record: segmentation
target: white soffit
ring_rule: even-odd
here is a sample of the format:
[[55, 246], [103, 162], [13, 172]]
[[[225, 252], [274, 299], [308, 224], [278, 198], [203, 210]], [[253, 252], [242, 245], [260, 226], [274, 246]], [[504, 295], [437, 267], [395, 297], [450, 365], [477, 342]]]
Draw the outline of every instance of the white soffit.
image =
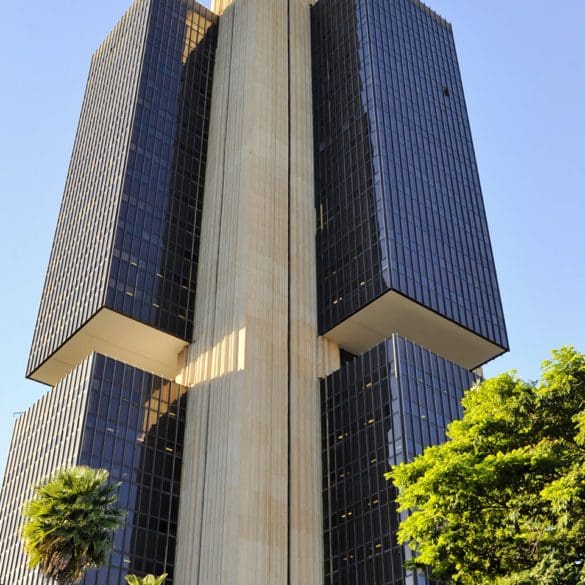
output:
[[93, 352], [99, 353], [173, 381], [179, 372], [179, 355], [188, 344], [183, 340], [104, 307], [34, 371], [30, 374], [29, 378], [54, 386], [84, 359]]
[[358, 355], [367, 351], [395, 333], [400, 335], [422, 346], [469, 370], [474, 369], [503, 353], [505, 349], [394, 291], [389, 291], [323, 335], [336, 342], [344, 349]]

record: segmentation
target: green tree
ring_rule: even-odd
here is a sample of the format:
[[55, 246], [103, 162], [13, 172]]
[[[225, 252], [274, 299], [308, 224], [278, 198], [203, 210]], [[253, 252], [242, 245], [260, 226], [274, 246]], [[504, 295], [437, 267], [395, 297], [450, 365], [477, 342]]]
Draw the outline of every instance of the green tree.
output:
[[29, 568], [38, 567], [41, 573], [61, 584], [72, 584], [78, 582], [89, 568], [101, 566], [106, 561], [112, 545], [111, 532], [119, 526], [122, 516], [120, 511], [112, 507], [116, 499], [115, 490], [119, 487], [108, 483], [108, 472], [80, 466], [59, 471], [49, 479], [35, 487], [34, 497], [24, 505], [23, 514], [25, 520], [22, 531], [25, 550], [29, 557]]
[[129, 575], [125, 577], [126, 580], [129, 585], [162, 585], [166, 579], [167, 575], [166, 573], [158, 577], [151, 574], [146, 575], [145, 577], [141, 578], [135, 575]]
[[585, 356], [568, 346], [553, 352], [553, 359], [543, 363], [541, 381], [529, 384], [510, 372], [485, 381], [467, 392], [463, 400], [464, 417], [448, 425], [448, 442], [427, 449], [412, 462], [394, 467], [388, 475], [399, 490], [398, 502], [400, 511], [407, 513], [399, 528], [398, 537], [401, 543], [407, 543], [416, 553], [413, 565], [429, 572], [434, 578], [467, 585], [585, 585]]

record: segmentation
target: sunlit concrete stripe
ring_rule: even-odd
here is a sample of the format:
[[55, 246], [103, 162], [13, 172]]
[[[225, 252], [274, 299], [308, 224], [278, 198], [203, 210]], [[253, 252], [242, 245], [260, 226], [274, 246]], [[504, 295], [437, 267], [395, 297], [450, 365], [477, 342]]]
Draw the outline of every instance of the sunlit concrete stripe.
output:
[[231, 4], [233, 0], [212, 0], [211, 7], [212, 11], [216, 13], [217, 14], [222, 14], [227, 7]]

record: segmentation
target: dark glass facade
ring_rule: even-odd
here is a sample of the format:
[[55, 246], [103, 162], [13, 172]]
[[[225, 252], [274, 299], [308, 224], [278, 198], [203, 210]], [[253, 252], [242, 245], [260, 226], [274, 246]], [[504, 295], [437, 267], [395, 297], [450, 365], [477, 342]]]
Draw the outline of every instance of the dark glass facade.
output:
[[[104, 308], [189, 342], [192, 335], [213, 70], [217, 39], [218, 17], [192, 0], [136, 0], [93, 56], [29, 360], [29, 376]], [[169, 573], [168, 583], [173, 581], [186, 402], [185, 387], [97, 353], [87, 356], [79, 352], [63, 379], [17, 421], [0, 501], [0, 580], [20, 585], [48, 582], [28, 569], [18, 534], [21, 504], [32, 495], [31, 487], [63, 466], [82, 465], [108, 469], [114, 482], [120, 482], [119, 504], [127, 513], [124, 525], [114, 536], [114, 550], [106, 567], [87, 572], [84, 585], [120, 584], [125, 574]]]
[[29, 360], [29, 375], [104, 306], [185, 340], [192, 338], [195, 291], [211, 94], [211, 81], [217, 37], [217, 16], [191, 0], [137, 0], [93, 56], [90, 72]]
[[427, 446], [445, 441], [445, 426], [453, 419], [461, 416], [460, 402], [464, 391], [478, 380], [474, 374], [409, 341], [395, 335], [368, 352], [348, 362], [321, 382], [324, 528], [326, 585], [401, 585], [426, 583], [424, 577], [411, 574], [403, 566], [408, 550], [397, 544], [395, 535], [400, 519], [394, 504], [395, 494], [393, 486], [382, 477], [391, 465], [410, 460]]
[[4, 581], [17, 585], [37, 585], [48, 581], [27, 569], [18, 533], [21, 520], [20, 512], [22, 505], [31, 495], [31, 486], [52, 474], [59, 467], [74, 465], [86, 465], [109, 470], [112, 482], [121, 482], [118, 494], [120, 508], [126, 512], [124, 524], [114, 535], [114, 548], [108, 564], [100, 569], [88, 571], [83, 585], [106, 585], [123, 582], [124, 575], [168, 572], [170, 584], [173, 576], [186, 404], [186, 388], [98, 354], [93, 354], [19, 419], [14, 434], [2, 491], [0, 544], [3, 552], [0, 562], [0, 574]]
[[148, 0], [138, 0], [129, 9], [93, 55], [66, 183], [32, 343], [27, 375], [36, 368], [103, 306], [111, 253], [112, 235], [115, 225], [133, 116], [136, 87], [139, 79], [141, 55], [143, 50], [149, 7]]
[[171, 0], [153, 0], [146, 42], [143, 68], [138, 93], [106, 297], [106, 306], [184, 339], [191, 340], [194, 316], [195, 293], [208, 135], [213, 60], [217, 37], [216, 16], [194, 2]]
[[19, 535], [22, 519], [21, 512], [23, 504], [32, 496], [32, 486], [51, 475], [57, 468], [76, 465], [79, 455], [79, 447], [84, 424], [84, 416], [91, 371], [91, 357], [83, 362], [63, 379], [57, 386], [47, 393], [16, 420], [0, 495], [0, 583], [8, 585], [45, 585], [49, 582], [26, 568], [27, 561]]
[[186, 388], [111, 359], [94, 354], [79, 460], [80, 464], [109, 469], [112, 481], [120, 481], [119, 506], [127, 512], [125, 526], [114, 535], [114, 551], [107, 566], [89, 573], [85, 580], [86, 585], [97, 585], [122, 582], [124, 574], [169, 573], [168, 582], [172, 583], [175, 552], [186, 405]]
[[[506, 350], [508, 344], [481, 191], [451, 26], [419, 0], [319, 0], [312, 9], [312, 44], [317, 234], [318, 327], [323, 335], [340, 324], [352, 323], [356, 334], [360, 331], [359, 312], [391, 290]], [[388, 330], [386, 340], [356, 357], [342, 350], [341, 368], [321, 381], [325, 579], [326, 585], [421, 585], [429, 582], [424, 576], [405, 571], [404, 564], [411, 552], [395, 540], [400, 517], [396, 509], [394, 487], [382, 477], [392, 465], [411, 460], [427, 446], [444, 441], [446, 424], [462, 415], [460, 403], [464, 391], [477, 381], [476, 374], [400, 336], [400, 331]], [[435, 327], [428, 313], [413, 311], [413, 331]], [[447, 344], [433, 340], [435, 349], [449, 351], [468, 340], [457, 332]]]
[[[385, 296], [407, 300], [415, 331], [446, 356], [478, 336], [494, 344], [472, 367], [508, 347], [506, 332], [451, 26], [418, 0], [319, 0], [311, 9], [318, 315], [319, 333], [330, 337], [327, 348], [333, 354], [339, 344], [341, 367], [321, 381], [325, 584], [330, 585], [424, 585], [425, 577], [405, 572], [408, 549], [397, 544], [395, 536], [399, 521], [393, 488], [382, 476], [391, 465], [412, 459], [429, 445], [444, 441], [446, 424], [460, 415], [461, 394], [477, 380], [473, 373], [409, 340], [398, 321], [382, 321], [374, 339], [363, 334], [364, 344], [344, 347], [332, 330], [347, 323], [350, 337], [361, 328], [357, 314], [371, 304], [383, 318], [388, 305], [374, 303]], [[146, 359], [133, 343], [146, 329], [159, 340], [183, 340], [169, 362], [183, 364], [186, 344], [192, 340], [212, 85], [219, 17], [192, 0], [136, 0], [93, 57], [30, 355], [28, 375], [54, 367], [37, 379], [57, 385], [17, 421], [0, 502], [0, 581], [18, 585], [38, 585], [47, 581], [28, 570], [18, 535], [21, 504], [31, 496], [30, 487], [62, 466], [81, 464], [110, 470], [112, 481], [121, 482], [119, 500], [128, 517], [116, 535], [109, 565], [87, 573], [84, 585], [120, 584], [125, 574], [168, 573], [172, 585], [186, 407], [186, 388], [86, 348], [96, 331], [86, 326], [95, 316], [112, 316], [114, 335], [135, 329], [117, 345], [117, 338], [100, 351], [171, 378], [181, 372], [161, 373], [162, 341]], [[330, 354], [322, 359], [325, 368], [337, 358]], [[449, 331], [449, 354], [443, 331]]]
[[324, 333], [387, 291], [392, 289], [506, 349], [507, 339], [495, 269], [451, 26], [417, 0], [321, 0], [312, 8], [313, 80], [314, 88], [318, 287], [320, 331]]

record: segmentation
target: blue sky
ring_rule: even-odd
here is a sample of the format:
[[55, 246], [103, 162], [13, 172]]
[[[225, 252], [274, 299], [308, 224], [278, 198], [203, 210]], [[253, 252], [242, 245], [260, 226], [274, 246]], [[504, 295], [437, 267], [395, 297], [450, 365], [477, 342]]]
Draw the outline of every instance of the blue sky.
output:
[[[582, 24], [585, 20], [585, 1], [569, 0], [554, 6], [546, 0], [428, 0], [428, 4], [453, 23], [490, 227], [512, 351], [485, 368], [488, 375], [514, 368], [525, 378], [538, 378], [539, 364], [554, 347], [570, 343], [585, 352], [585, 318], [583, 308], [585, 296], [585, 163], [585, 39]], [[0, 68], [3, 90], [0, 95], [1, 259], [5, 284], [0, 290], [3, 386], [0, 392], [0, 476], [4, 467], [13, 425], [13, 414], [27, 409], [48, 388], [24, 379], [26, 362], [91, 54], [127, 7], [129, 0], [103, 0], [98, 3], [60, 0], [3, 3], [0, 11]]]

